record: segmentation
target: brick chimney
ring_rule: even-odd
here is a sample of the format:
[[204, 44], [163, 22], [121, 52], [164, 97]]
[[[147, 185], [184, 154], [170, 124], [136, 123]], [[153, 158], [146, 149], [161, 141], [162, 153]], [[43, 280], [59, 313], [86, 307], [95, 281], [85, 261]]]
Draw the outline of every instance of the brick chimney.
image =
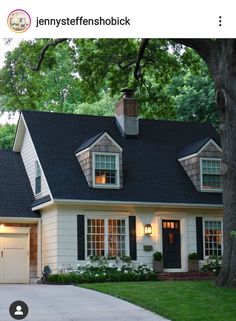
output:
[[139, 132], [139, 127], [138, 108], [138, 104], [137, 100], [133, 97], [134, 90], [128, 89], [124, 89], [123, 91], [122, 89], [123, 95], [123, 96], [116, 106], [116, 122], [123, 136], [128, 137], [134, 137], [138, 136]]

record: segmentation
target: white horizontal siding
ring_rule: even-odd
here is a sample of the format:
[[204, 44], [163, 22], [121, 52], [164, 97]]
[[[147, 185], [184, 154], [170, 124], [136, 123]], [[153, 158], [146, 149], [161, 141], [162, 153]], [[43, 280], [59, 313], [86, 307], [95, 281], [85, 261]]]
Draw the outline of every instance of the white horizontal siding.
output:
[[[195, 220], [196, 216], [209, 217], [209, 214], [196, 214], [196, 211], [192, 213], [181, 213], [180, 211], [171, 213], [158, 211], [152, 208], [148, 209], [136, 209], [129, 213], [127, 209], [123, 211], [111, 211], [106, 207], [104, 211], [98, 210], [90, 210], [85, 207], [73, 206], [60, 206], [56, 209], [55, 207], [42, 213], [42, 233], [43, 265], [49, 265], [55, 273], [60, 268], [65, 268], [70, 265], [74, 270], [78, 263], [84, 263], [77, 260], [77, 215], [85, 215], [85, 217], [124, 217], [128, 218], [129, 215], [136, 216], [137, 261], [137, 263], [152, 265], [152, 256], [155, 251], [162, 251], [162, 219], [179, 219], [181, 222], [181, 240], [182, 270], [187, 270], [187, 255], [192, 252], [196, 252], [196, 225]], [[148, 236], [144, 235], [144, 224], [152, 224], [152, 236]], [[144, 251], [144, 245], [152, 245], [153, 251]]]
[[57, 211], [55, 207], [48, 210], [46, 210], [41, 212], [42, 224], [42, 270], [47, 264], [51, 268], [54, 273], [57, 272], [57, 261], [58, 263], [57, 254], [58, 245], [57, 224]]
[[[39, 159], [38, 158], [31, 140], [30, 137], [28, 130], [26, 129], [24, 136], [22, 145], [20, 153], [29, 179], [33, 193], [35, 193], [35, 161]], [[41, 167], [42, 176], [41, 179], [41, 192], [40, 194], [36, 196], [36, 198], [40, 198], [49, 194], [50, 194], [49, 191], [44, 174]]]

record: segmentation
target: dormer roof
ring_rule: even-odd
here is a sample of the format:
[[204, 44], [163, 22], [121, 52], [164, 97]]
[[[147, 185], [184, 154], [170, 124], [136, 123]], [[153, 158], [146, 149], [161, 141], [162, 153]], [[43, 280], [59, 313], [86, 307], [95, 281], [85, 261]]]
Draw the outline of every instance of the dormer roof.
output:
[[213, 143], [219, 151], [222, 151], [220, 145], [215, 140], [210, 137], [206, 137], [191, 144], [187, 146], [179, 153], [178, 158], [180, 160], [184, 159], [184, 158], [189, 156], [193, 156], [198, 153], [199, 153], [211, 143]]

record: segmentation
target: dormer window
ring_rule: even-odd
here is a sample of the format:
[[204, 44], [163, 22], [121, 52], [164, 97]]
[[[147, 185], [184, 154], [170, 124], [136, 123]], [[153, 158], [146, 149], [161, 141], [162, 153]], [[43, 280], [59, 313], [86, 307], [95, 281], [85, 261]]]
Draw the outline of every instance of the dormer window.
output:
[[35, 161], [35, 195], [40, 194], [41, 192], [41, 169], [38, 161]]
[[119, 187], [119, 156], [118, 154], [110, 153], [93, 153], [93, 186], [96, 187]]
[[221, 160], [219, 159], [213, 159], [201, 158], [201, 189], [204, 191], [221, 191], [222, 189], [221, 176]]

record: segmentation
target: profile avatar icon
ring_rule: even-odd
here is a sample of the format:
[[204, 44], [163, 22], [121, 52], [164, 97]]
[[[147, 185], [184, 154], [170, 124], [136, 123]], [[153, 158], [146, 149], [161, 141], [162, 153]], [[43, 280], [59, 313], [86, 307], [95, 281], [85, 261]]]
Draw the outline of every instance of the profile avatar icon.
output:
[[24, 314], [22, 310], [22, 308], [19, 304], [17, 307], [16, 305], [16, 310], [14, 314], [15, 315], [23, 315]]
[[28, 314], [29, 310], [27, 304], [25, 302], [21, 301], [16, 301], [12, 303], [9, 308], [9, 312], [12, 318], [16, 320], [21, 320], [25, 318]]
[[13, 31], [17, 33], [22, 33], [26, 31], [30, 27], [31, 23], [31, 19], [29, 14], [24, 10], [20, 9], [17, 9], [13, 11], [8, 15], [7, 24], [8, 22], [8, 27]]

